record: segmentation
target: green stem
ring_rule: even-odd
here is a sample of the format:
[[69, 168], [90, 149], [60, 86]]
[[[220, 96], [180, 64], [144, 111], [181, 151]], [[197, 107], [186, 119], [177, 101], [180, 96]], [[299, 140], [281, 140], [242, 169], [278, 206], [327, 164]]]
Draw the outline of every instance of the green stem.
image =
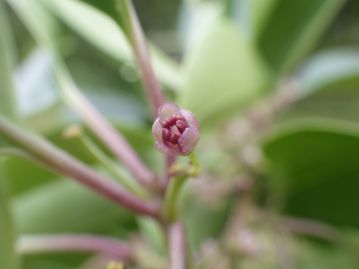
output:
[[10, 200], [7, 191], [6, 187], [5, 180], [2, 173], [4, 160], [1, 159], [0, 162], [0, 254], [1, 268], [6, 269], [13, 269], [17, 268], [18, 263], [15, 249], [16, 235], [14, 227], [15, 227], [12, 216], [10, 206]]
[[188, 175], [192, 177], [197, 177], [199, 175], [200, 171], [200, 165], [198, 160], [195, 154], [195, 153], [192, 152], [188, 157], [191, 165], [188, 172]]
[[177, 217], [177, 204], [179, 195], [183, 185], [186, 181], [188, 178], [187, 174], [186, 176], [180, 176], [172, 178], [165, 196], [164, 207], [164, 211], [165, 217], [169, 222], [173, 222]]
[[98, 163], [99, 163], [110, 173], [112, 177], [118, 180], [126, 189], [140, 197], [145, 199], [149, 197], [149, 193], [132, 179], [124, 170], [124, 169], [119, 166], [114, 164], [112, 160], [108, 157], [105, 154], [90, 138], [82, 134], [78, 137], [83, 146], [85, 147]]

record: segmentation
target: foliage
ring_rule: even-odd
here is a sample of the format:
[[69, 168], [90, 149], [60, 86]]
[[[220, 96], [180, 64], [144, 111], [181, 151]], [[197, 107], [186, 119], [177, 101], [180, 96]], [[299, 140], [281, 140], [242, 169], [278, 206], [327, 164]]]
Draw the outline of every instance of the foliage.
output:
[[[141, 23], [146, 31], [154, 74], [144, 52], [130, 1], [54, 0], [0, 0], [0, 264], [3, 269], [40, 269], [103, 268], [113, 257], [74, 253], [54, 254], [26, 252], [19, 247], [22, 238], [39, 234], [90, 234], [124, 240], [135, 250], [128, 268], [169, 268], [172, 239], [167, 233], [181, 234], [183, 227], [171, 223], [172, 218], [184, 223], [190, 252], [193, 257], [193, 268], [302, 268], [359, 268], [359, 217], [357, 212], [359, 185], [359, 75], [358, 24], [355, 12], [359, 7], [356, 1], [334, 0], [306, 0], [300, 1], [270, 0], [212, 0], [157, 1], [153, 6], [138, 0], [133, 2]], [[164, 164], [162, 154], [156, 151], [151, 136], [152, 118], [150, 97], [157, 77], [167, 99], [193, 112], [201, 124], [201, 138], [196, 151], [201, 172], [196, 180], [198, 169], [194, 156], [178, 158], [173, 166]], [[106, 187], [97, 193], [67, 179], [75, 178], [82, 182], [84, 174], [100, 179], [113, 178], [119, 184], [131, 181], [128, 193], [144, 204], [145, 217], [117, 204], [116, 197], [109, 201], [105, 199], [112, 189]], [[153, 175], [180, 181], [161, 190], [147, 182]], [[170, 210], [171, 219], [153, 212], [152, 198], [159, 203], [171, 202]], [[64, 136], [64, 131], [75, 124], [79, 132], [73, 136]], [[60, 160], [72, 160], [76, 167], [70, 171]], [[117, 143], [103, 142], [116, 132]], [[45, 137], [54, 147], [42, 142]]]

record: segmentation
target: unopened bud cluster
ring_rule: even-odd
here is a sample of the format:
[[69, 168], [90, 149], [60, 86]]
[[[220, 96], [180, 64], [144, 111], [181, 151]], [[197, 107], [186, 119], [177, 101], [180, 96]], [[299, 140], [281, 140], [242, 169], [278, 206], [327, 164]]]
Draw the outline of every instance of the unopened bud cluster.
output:
[[167, 103], [158, 108], [158, 116], [153, 125], [152, 130], [154, 136], [156, 140], [156, 147], [163, 153], [174, 155], [187, 155], [191, 153], [199, 140], [199, 124], [192, 112], [184, 109], [180, 109], [176, 104]]

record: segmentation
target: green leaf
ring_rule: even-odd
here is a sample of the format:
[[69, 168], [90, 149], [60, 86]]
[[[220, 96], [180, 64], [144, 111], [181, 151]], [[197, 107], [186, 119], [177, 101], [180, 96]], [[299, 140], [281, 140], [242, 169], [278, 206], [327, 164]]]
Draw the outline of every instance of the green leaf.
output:
[[16, 197], [14, 202], [15, 210], [15, 215], [19, 228], [19, 233], [25, 234], [32, 233], [62, 233], [66, 232], [91, 233], [103, 233], [117, 235], [125, 235], [127, 230], [133, 229], [134, 221], [133, 216], [126, 211], [73, 182], [61, 180], [44, 185]]
[[16, 117], [15, 91], [12, 79], [12, 70], [14, 58], [14, 46], [13, 42], [10, 28], [9, 24], [5, 10], [5, 5], [4, 1], [0, 1], [0, 65], [0, 113], [5, 115], [9, 117]]
[[16, 14], [20, 19], [28, 30], [38, 43], [45, 48], [54, 50], [56, 47], [59, 28], [58, 24], [46, 11], [40, 4], [40, 2], [36, 0], [8, 0], [9, 3], [14, 10]]
[[[184, 53], [186, 53], [196, 47], [198, 43], [200, 43], [202, 39], [207, 33], [210, 29], [211, 23], [217, 19], [221, 15], [222, 7], [221, 3], [217, 1], [182, 1], [182, 7], [181, 12], [179, 16], [179, 20], [178, 29], [180, 40], [183, 47]], [[194, 24], [197, 27], [193, 27]]]
[[[26, 127], [36, 131], [47, 132], [61, 129], [71, 122], [78, 121], [77, 116], [63, 103], [54, 83], [55, 75], [51, 66], [53, 62], [50, 53], [43, 49], [38, 48], [33, 51], [18, 68], [16, 77], [19, 115], [24, 119], [23, 123]], [[67, 62], [76, 82], [86, 96], [102, 114], [112, 121], [119, 122], [133, 126], [143, 125], [143, 122], [148, 118], [146, 107], [138, 95], [137, 84], [124, 81], [112, 68], [106, 65], [98, 66], [96, 54], [91, 57], [87, 57], [83, 55], [78, 55]]]
[[229, 0], [229, 12], [234, 18], [234, 19], [248, 36], [251, 39], [255, 40], [259, 34], [265, 26], [266, 21], [276, 6], [279, 0]]
[[357, 255], [359, 249], [350, 249], [341, 245], [333, 246], [328, 246], [313, 242], [303, 240], [299, 240], [295, 247], [295, 252], [297, 263], [297, 267], [295, 268], [302, 269], [335, 269], [339, 268], [354, 269], [359, 267], [359, 261]]
[[264, 57], [272, 67], [276, 71], [280, 73], [292, 69], [313, 47], [345, 1], [346, 0], [312, 0], [292, 1], [280, 0], [266, 21], [262, 31], [258, 37], [258, 45]]
[[13, 269], [17, 268], [17, 259], [15, 251], [15, 244], [16, 240], [15, 225], [13, 221], [12, 210], [10, 204], [11, 204], [6, 186], [7, 185], [5, 179], [3, 171], [3, 159], [0, 155], [0, 254], [1, 268], [6, 269]]
[[359, 126], [342, 121], [319, 119], [310, 119], [284, 124], [269, 136], [264, 143], [264, 151], [269, 163], [268, 168], [272, 179], [271, 183], [275, 192], [287, 195], [284, 208], [288, 213], [308, 218], [313, 218], [336, 225], [343, 225], [359, 227], [359, 218], [356, 206], [359, 202], [359, 161], [358, 155], [359, 149]]
[[4, 163], [2, 168], [6, 176], [8, 185], [11, 187], [11, 195], [14, 196], [46, 183], [55, 179], [55, 174], [41, 167], [37, 164], [29, 160], [17, 157], [8, 157]]
[[308, 117], [318, 116], [323, 117], [341, 119], [353, 121], [359, 121], [359, 93], [358, 89], [359, 85], [359, 51], [348, 49], [336, 49], [322, 52], [313, 57], [309, 62], [305, 64], [299, 73], [296, 80], [297, 90], [296, 94], [301, 98], [291, 107], [282, 113], [281, 119]]
[[185, 188], [183, 193], [180, 197], [180, 202], [179, 213], [180, 217], [184, 222], [187, 228], [188, 236], [188, 241], [191, 248], [194, 251], [198, 250], [207, 238], [218, 238], [226, 225], [227, 217], [232, 206], [231, 201], [226, 201], [217, 205], [209, 205], [202, 201], [201, 201], [196, 197], [194, 192], [189, 188]]
[[[71, 0], [42, 0], [41, 2], [45, 3], [47, 7], [70, 27], [89, 42], [102, 51], [116, 60], [130, 64], [133, 64], [133, 59], [131, 50], [128, 42], [124, 34], [115, 21], [104, 13], [83, 2]], [[175, 64], [156, 48], [153, 48], [152, 51], [154, 67], [159, 77], [167, 86], [176, 89], [181, 85], [181, 77], [178, 68]]]
[[321, 52], [315, 55], [304, 65], [299, 74], [298, 79], [301, 87], [300, 92], [306, 94], [310, 94], [314, 92], [323, 91], [329, 88], [334, 88], [341, 85], [337, 85], [348, 81], [352, 83], [359, 83], [359, 50], [347, 48], [349, 49], [334, 49]]
[[189, 56], [187, 62], [185, 73], [185, 84], [180, 100], [183, 106], [193, 111], [199, 119], [202, 125], [217, 119], [239, 112], [243, 107], [263, 92], [268, 83], [268, 74], [266, 69], [253, 48], [238, 32], [237, 28], [228, 21], [224, 20], [218, 20], [213, 24], [210, 32]]
[[147, 245], [148, 244], [152, 251], [162, 255], [166, 253], [166, 239], [164, 235], [163, 231], [158, 223], [151, 219], [147, 218], [137, 218], [137, 220], [141, 234], [146, 241]]

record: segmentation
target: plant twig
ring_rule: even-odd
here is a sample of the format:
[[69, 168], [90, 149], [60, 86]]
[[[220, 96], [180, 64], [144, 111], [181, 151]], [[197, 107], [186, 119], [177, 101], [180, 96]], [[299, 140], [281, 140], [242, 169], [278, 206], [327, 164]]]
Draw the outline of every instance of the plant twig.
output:
[[158, 116], [157, 115], [157, 111], [159, 106], [165, 102], [165, 98], [161, 89], [160, 84], [156, 77], [151, 64], [151, 61], [147, 46], [145, 37], [141, 27], [136, 13], [132, 3], [130, 0], [117, 0], [117, 7], [121, 17], [122, 25], [127, 36], [132, 46], [138, 67], [142, 74], [143, 83], [149, 100], [152, 107], [154, 117]]
[[58, 252], [71, 252], [94, 253], [99, 253], [118, 258], [127, 261], [133, 259], [133, 251], [129, 245], [122, 241], [100, 236], [88, 235], [78, 235], [65, 234], [61, 235], [46, 235], [24, 236], [19, 239], [17, 246], [18, 252], [23, 255]]
[[186, 255], [187, 257], [186, 251], [185, 232], [183, 224], [179, 222], [176, 222], [169, 227], [169, 236], [168, 234], [169, 240], [170, 262], [170, 269], [186, 269]]
[[107, 198], [112, 200], [125, 207], [135, 212], [157, 218], [159, 213], [156, 205], [142, 201], [132, 194], [126, 191], [116, 182], [98, 173], [93, 169], [87, 166], [67, 153], [56, 147], [54, 145], [42, 138], [33, 134], [26, 132], [13, 124], [5, 118], [0, 115], [0, 133], [31, 154], [34, 158], [36, 160], [53, 170], [63, 175], [71, 177], [87, 187]]
[[110, 175], [115, 179], [124, 187], [129, 191], [141, 198], [145, 199], [149, 197], [149, 193], [130, 176], [126, 172], [123, 168], [113, 162], [82, 130], [80, 126], [72, 125], [65, 129], [64, 134], [65, 138], [73, 139], [77, 139], [82, 145], [99, 164], [103, 166]]
[[174, 221], [177, 217], [177, 204], [179, 195], [183, 185], [186, 181], [188, 178], [187, 174], [184, 176], [180, 176], [173, 178], [172, 179], [168, 187], [165, 195], [164, 206], [164, 213], [166, 220], [170, 222]]
[[333, 242], [334, 241], [338, 241], [340, 237], [340, 233], [333, 227], [327, 224], [319, 222], [314, 220], [310, 220], [301, 218], [286, 217], [282, 217], [280, 223], [282, 225], [290, 231], [295, 233], [299, 233], [319, 238], [325, 240]]
[[121, 134], [111, 126], [111, 125], [88, 101], [80, 92], [72, 80], [70, 75], [62, 64], [60, 60], [56, 60], [55, 69], [56, 73], [65, 98], [71, 106], [80, 116], [84, 120], [86, 124], [102, 141], [129, 169], [136, 179], [142, 184], [146, 186], [152, 186], [155, 176], [149, 168], [144, 164], [135, 151]]

